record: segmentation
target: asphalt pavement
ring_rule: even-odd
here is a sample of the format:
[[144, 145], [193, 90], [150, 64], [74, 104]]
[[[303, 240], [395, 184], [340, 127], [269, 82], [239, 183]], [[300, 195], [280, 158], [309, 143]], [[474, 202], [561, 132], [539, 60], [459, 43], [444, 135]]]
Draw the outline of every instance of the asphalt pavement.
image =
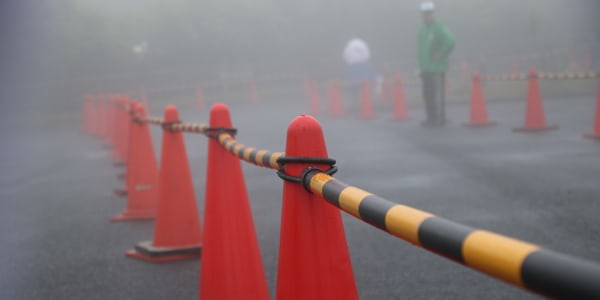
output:
[[[409, 121], [392, 121], [390, 105], [376, 103], [375, 119], [359, 119], [356, 105], [342, 117], [336, 118], [324, 112], [316, 116], [322, 125], [330, 157], [335, 158], [339, 169], [336, 178], [398, 203], [405, 204], [472, 227], [485, 229], [540, 245], [545, 248], [600, 263], [600, 143], [581, 138], [592, 130], [595, 105], [595, 96], [577, 98], [545, 99], [546, 121], [561, 129], [542, 133], [513, 133], [511, 129], [523, 125], [525, 100], [487, 102], [490, 119], [498, 122], [497, 126], [488, 128], [465, 128], [469, 106], [464, 103], [448, 104], [448, 125], [443, 128], [426, 128], [419, 126], [424, 114], [420, 107], [411, 107]], [[140, 241], [152, 238], [152, 221], [109, 223], [108, 218], [124, 208], [125, 200], [114, 196], [111, 191], [121, 185], [116, 176], [121, 170], [111, 165], [111, 154], [98, 139], [82, 134], [78, 108], [67, 112], [36, 113], [33, 121], [26, 117], [34, 113], [30, 110], [12, 114], [4, 112], [0, 128], [0, 299], [198, 299], [200, 261], [196, 259], [165, 264], [153, 264], [126, 258], [124, 252]], [[343, 213], [345, 229], [360, 299], [536, 299], [540, 297], [497, 280], [405, 242]], [[308, 100], [292, 98], [286, 101], [228, 102], [234, 126], [238, 128], [237, 140], [251, 147], [283, 152], [287, 126], [294, 117], [309, 112]], [[282, 183], [273, 170], [243, 164], [244, 172], [269, 288], [274, 297], [278, 254]], [[204, 214], [204, 190], [207, 143], [205, 136], [186, 134], [185, 138], [201, 219]], [[181, 120], [206, 124], [208, 120], [208, 110], [198, 111], [190, 104], [180, 105]], [[152, 133], [157, 155], [160, 149], [160, 129], [154, 126]], [[151, 104], [152, 115], [160, 115], [162, 108]]]

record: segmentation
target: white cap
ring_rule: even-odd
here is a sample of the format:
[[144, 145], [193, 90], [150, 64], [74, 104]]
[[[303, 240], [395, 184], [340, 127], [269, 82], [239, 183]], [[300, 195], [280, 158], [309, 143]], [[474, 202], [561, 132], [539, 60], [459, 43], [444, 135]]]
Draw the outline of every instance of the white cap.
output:
[[422, 12], [433, 11], [435, 7], [433, 2], [429, 1], [425, 1], [421, 3], [420, 8], [420, 9]]

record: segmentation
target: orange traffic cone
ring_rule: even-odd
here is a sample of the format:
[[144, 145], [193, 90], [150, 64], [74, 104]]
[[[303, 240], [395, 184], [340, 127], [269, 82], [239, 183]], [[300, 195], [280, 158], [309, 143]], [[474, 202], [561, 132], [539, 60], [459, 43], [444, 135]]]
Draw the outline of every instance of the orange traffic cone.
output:
[[533, 132], [552, 130], [558, 129], [558, 126], [549, 126], [546, 124], [542, 100], [540, 95], [539, 86], [537, 78], [537, 73], [536, 69], [532, 67], [529, 72], [529, 78], [528, 95], [526, 111], [525, 123], [524, 127], [514, 128], [513, 131], [518, 132], [524, 131]]
[[127, 148], [130, 118], [127, 108], [129, 107], [129, 102], [124, 96], [119, 96], [115, 103], [115, 116], [114, 139], [114, 152], [113, 150], [114, 166], [120, 167], [125, 166], [127, 162]]
[[[118, 100], [116, 111], [117, 117], [116, 127], [117, 131], [115, 136], [116, 142], [114, 150], [114, 154], [117, 159], [113, 164], [118, 167], [125, 167], [127, 164], [127, 150], [129, 142], [129, 126], [132, 121], [131, 117], [128, 111], [131, 102], [125, 97], [121, 96]], [[121, 197], [127, 196], [127, 187], [125, 182], [124, 186], [115, 190], [115, 195]], [[120, 181], [126, 179], [126, 172], [118, 173], [117, 177]]]
[[[276, 294], [278, 299], [358, 299], [357, 291], [339, 209], [329, 204], [317, 195], [307, 192], [301, 184], [286, 181], [283, 185], [283, 199], [279, 257]], [[288, 127], [285, 157], [300, 157], [323, 158], [328, 157], [322, 131], [319, 122], [310, 116], [302, 115], [293, 120]], [[300, 176], [303, 171], [310, 166], [325, 170], [327, 165], [313, 165], [306, 163], [287, 163], [284, 168], [286, 174], [292, 176]]]
[[106, 135], [104, 143], [106, 148], [114, 148], [115, 144], [114, 143], [114, 136], [115, 131], [114, 129], [116, 121], [115, 116], [115, 100], [113, 95], [108, 95], [110, 96], [105, 96], [105, 119], [104, 123], [105, 125]]
[[[125, 210], [110, 219], [112, 221], [121, 221], [141, 219], [148, 219], [155, 218], [157, 206], [158, 174], [157, 165], [148, 124], [133, 122], [131, 126], [130, 142], [131, 146], [129, 153], [127, 173], [126, 177], [127, 195], [127, 206]], [[133, 108], [135, 114], [141, 117], [145, 117], [145, 109], [141, 104], [135, 103]]]
[[[201, 229], [188, 160], [182, 132], [164, 130], [163, 135], [160, 164], [158, 209], [155, 221], [153, 241], [147, 241], [136, 244], [135, 249], [126, 252], [127, 256], [153, 262], [163, 262], [200, 257], [202, 237]], [[165, 122], [175, 122], [180, 120], [175, 106], [166, 106], [164, 117]]]
[[404, 93], [402, 85], [401, 76], [399, 73], [396, 78], [393, 92], [394, 104], [394, 117], [393, 115], [394, 120], [404, 120], [408, 119], [408, 114], [405, 99]]
[[464, 125], [471, 127], [483, 127], [494, 126], [497, 124], [494, 122], [489, 122], [488, 117], [485, 100], [481, 84], [480, 74], [476, 71], [473, 72], [472, 87], [471, 101], [470, 114], [470, 122]]
[[120, 142], [119, 140], [120, 147], [120, 151], [121, 161], [126, 165], [128, 160], [129, 142], [130, 126], [132, 122], [130, 110], [131, 110], [131, 106], [132, 100], [124, 96], [121, 103], [120, 114], [121, 126], [119, 130], [120, 132]]
[[[240, 159], [227, 151], [214, 139], [209, 139], [208, 144], [208, 154], [205, 205], [204, 242], [202, 251], [200, 289], [199, 293], [200, 299], [269, 299], [269, 294], [246, 189]], [[228, 109], [223, 103], [218, 103], [212, 106], [210, 113], [210, 127], [231, 128], [232, 126]]]
[[[130, 134], [131, 124], [133, 123], [132, 116], [132, 105], [134, 101], [125, 96], [120, 99], [121, 102], [118, 107], [119, 121], [118, 144], [117, 149], [119, 153], [120, 160], [114, 165], [119, 166], [126, 166], [127, 164], [129, 155], [128, 155], [130, 144]], [[125, 186], [124, 188], [115, 190], [115, 193], [119, 196], [127, 196], [127, 190]], [[121, 173], [117, 175], [118, 179], [122, 180], [126, 179], [126, 173]], [[147, 105], [141, 103], [146, 109]], [[140, 104], [139, 102], [136, 103]]]
[[316, 115], [320, 115], [321, 111], [320, 102], [320, 96], [318, 84], [313, 82], [311, 85], [310, 98], [310, 110], [311, 114]]
[[371, 100], [371, 87], [369, 82], [368, 81], [364, 81], [361, 86], [361, 99], [360, 116], [365, 119], [373, 118], [374, 115]]
[[597, 97], [596, 110], [595, 121], [594, 130], [592, 134], [586, 134], [585, 137], [593, 139], [600, 141], [600, 79], [598, 85]]
[[204, 95], [200, 85], [197, 85], [196, 88], [195, 92], [196, 96], [196, 107], [199, 111], [200, 110], [204, 109], [205, 105]]
[[250, 101], [253, 103], [257, 103], [259, 99], [257, 88], [255, 80], [251, 80], [250, 87]]
[[340, 87], [340, 81], [331, 81], [328, 86], [328, 104], [331, 115], [336, 116], [343, 116], [343, 110]]
[[118, 96], [112, 95], [110, 98], [111, 102], [110, 109], [110, 118], [109, 122], [110, 126], [110, 144], [113, 150], [112, 155], [113, 164], [119, 166], [117, 165], [122, 165], [120, 161], [119, 145], [120, 137], [120, 132], [119, 130], [121, 125], [120, 122], [120, 111], [118, 101]]

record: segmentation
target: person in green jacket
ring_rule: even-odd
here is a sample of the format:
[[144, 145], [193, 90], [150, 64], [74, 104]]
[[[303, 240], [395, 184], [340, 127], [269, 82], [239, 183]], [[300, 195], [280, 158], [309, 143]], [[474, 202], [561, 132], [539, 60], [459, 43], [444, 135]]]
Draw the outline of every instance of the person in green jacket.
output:
[[454, 47], [454, 36], [446, 26], [434, 18], [433, 14], [434, 10], [434, 4], [430, 1], [421, 2], [420, 10], [422, 15], [423, 23], [419, 31], [418, 51], [419, 69], [423, 86], [423, 97], [425, 102], [427, 119], [422, 124], [426, 126], [442, 126], [446, 123], [445, 112], [445, 74], [448, 68], [448, 58]]

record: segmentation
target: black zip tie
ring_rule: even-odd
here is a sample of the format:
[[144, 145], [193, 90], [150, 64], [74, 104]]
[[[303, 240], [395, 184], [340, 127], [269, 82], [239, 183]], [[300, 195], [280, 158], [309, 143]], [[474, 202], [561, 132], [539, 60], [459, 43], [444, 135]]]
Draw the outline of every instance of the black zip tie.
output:
[[177, 121], [163, 122], [162, 125], [163, 130], [165, 130], [173, 132], [175, 130], [172, 127], [173, 124], [178, 124], [182, 122], [179, 120], [175, 120]]
[[144, 123], [144, 118], [137, 113], [136, 111], [132, 110], [129, 113], [131, 117], [134, 122], [139, 124]]
[[310, 174], [313, 173], [323, 173], [328, 175], [331, 176], [337, 172], [338, 170], [336, 166], [331, 166], [328, 170], [324, 171], [318, 168], [313, 167], [309, 167], [304, 170], [301, 175], [302, 184], [304, 188], [307, 192], [312, 193], [310, 189], [310, 183], [307, 179]]
[[[306, 191], [312, 193], [306, 180], [309, 174], [317, 172], [326, 174], [331, 176], [336, 173], [338, 169], [335, 165], [336, 161], [335, 159], [327, 158], [305, 157], [284, 157], [277, 158], [277, 164], [279, 165], [279, 169], [276, 174], [282, 179], [286, 181], [298, 183], [302, 184]], [[329, 165], [329, 169], [325, 170], [310, 166], [303, 170], [300, 176], [292, 176], [285, 173], [285, 165], [289, 163], [296, 163], [319, 164], [325, 164]]]
[[222, 133], [227, 133], [233, 137], [237, 134], [237, 130], [236, 128], [216, 127], [206, 127], [205, 129], [204, 127], [205, 134], [207, 137], [212, 138], [216, 138]]
[[142, 123], [139, 116], [135, 110], [129, 110], [128, 113], [133, 121], [136, 123]]

